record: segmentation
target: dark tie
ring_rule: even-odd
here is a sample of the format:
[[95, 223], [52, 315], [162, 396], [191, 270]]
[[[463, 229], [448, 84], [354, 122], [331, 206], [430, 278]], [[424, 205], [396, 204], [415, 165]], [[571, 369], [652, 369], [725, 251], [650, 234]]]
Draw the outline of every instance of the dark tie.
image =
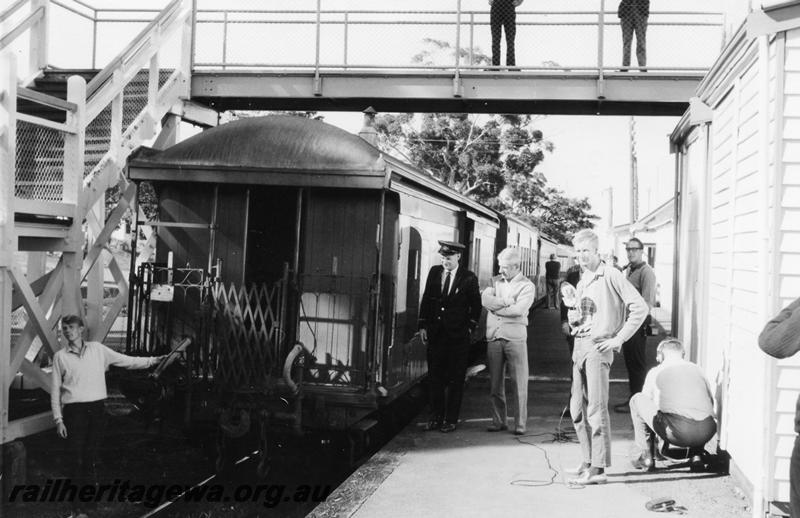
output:
[[444, 283], [442, 291], [442, 296], [446, 296], [449, 294], [450, 284], [450, 272], [448, 271], [447, 270]]

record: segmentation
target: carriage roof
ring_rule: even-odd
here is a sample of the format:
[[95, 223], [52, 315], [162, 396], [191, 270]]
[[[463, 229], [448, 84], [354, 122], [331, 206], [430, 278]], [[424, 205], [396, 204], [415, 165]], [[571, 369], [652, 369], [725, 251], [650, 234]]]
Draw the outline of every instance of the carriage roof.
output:
[[391, 188], [392, 182], [404, 183], [464, 206], [493, 220], [497, 219], [496, 213], [450, 188], [413, 166], [385, 154], [358, 136], [324, 122], [295, 116], [269, 115], [238, 120], [212, 128], [161, 151], [141, 146], [128, 159], [128, 176], [134, 180], [170, 181], [233, 184], [382, 189]]

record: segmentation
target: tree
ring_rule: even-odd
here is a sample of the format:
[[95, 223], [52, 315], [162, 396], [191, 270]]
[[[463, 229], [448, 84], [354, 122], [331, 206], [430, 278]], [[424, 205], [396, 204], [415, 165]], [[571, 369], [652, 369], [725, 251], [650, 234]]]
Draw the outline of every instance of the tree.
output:
[[554, 147], [534, 125], [535, 119], [529, 115], [480, 115], [433, 113], [420, 115], [406, 114], [384, 114], [376, 117], [375, 127], [382, 138], [379, 145], [384, 151], [416, 165], [455, 190], [501, 212], [518, 216], [530, 222], [552, 237], [567, 244], [573, 233], [580, 228], [590, 227], [597, 217], [590, 213], [591, 207], [587, 199], [571, 199], [559, 190], [549, 186], [546, 177], [536, 169]]

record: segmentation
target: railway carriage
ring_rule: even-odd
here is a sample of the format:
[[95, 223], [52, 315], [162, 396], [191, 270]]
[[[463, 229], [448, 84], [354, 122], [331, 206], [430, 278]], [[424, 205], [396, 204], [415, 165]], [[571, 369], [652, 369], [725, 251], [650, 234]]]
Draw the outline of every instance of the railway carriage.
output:
[[495, 254], [506, 245], [523, 247], [526, 275], [540, 277], [542, 249], [550, 240], [520, 220], [505, 217], [448, 188], [416, 168], [384, 154], [363, 139], [320, 121], [277, 115], [235, 121], [204, 132], [162, 151], [139, 147], [128, 160], [128, 178], [151, 185], [158, 200], [149, 220], [139, 220], [136, 225], [154, 228], [155, 262], [140, 265], [133, 275], [128, 343], [133, 351], [151, 351], [188, 336], [196, 344], [188, 361], [189, 377], [212, 385], [223, 431], [232, 436], [243, 434], [255, 418], [263, 430], [285, 425], [294, 430], [357, 430], [369, 415], [405, 393], [426, 374], [425, 351], [416, 334], [418, 308], [427, 270], [438, 261], [438, 240], [460, 241], [467, 245], [461, 263], [476, 272], [484, 287], [495, 270]]

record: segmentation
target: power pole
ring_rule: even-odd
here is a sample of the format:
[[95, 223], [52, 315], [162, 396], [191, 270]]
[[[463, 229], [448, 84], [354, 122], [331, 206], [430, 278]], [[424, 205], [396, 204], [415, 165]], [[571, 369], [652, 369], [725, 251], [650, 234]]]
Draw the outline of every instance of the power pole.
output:
[[631, 224], [635, 223], [638, 219], [638, 179], [637, 164], [636, 143], [635, 120], [631, 115], [629, 125], [630, 157], [631, 191]]

